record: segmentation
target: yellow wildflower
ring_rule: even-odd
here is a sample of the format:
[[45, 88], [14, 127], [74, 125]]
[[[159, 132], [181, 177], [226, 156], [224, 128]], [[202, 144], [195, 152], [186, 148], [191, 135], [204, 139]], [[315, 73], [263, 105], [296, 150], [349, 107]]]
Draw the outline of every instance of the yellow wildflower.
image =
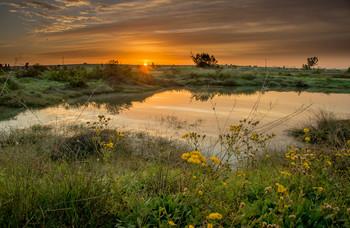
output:
[[194, 226], [193, 225], [189, 225], [188, 228], [194, 228]]
[[213, 156], [214, 157], [210, 157], [210, 158], [214, 163], [219, 164], [220, 162], [221, 161], [217, 158]]
[[194, 176], [193, 175], [193, 179], [196, 179], [198, 177]]
[[230, 128], [230, 131], [239, 131], [240, 130], [240, 126], [233, 126], [231, 124]]
[[176, 226], [176, 224], [172, 221], [168, 221], [168, 224], [171, 226]]
[[316, 189], [321, 192], [322, 191], [324, 190], [323, 187], [313, 187], [313, 189], [315, 189], [316, 191]]
[[208, 223], [207, 228], [213, 228], [213, 225], [210, 223]]
[[311, 141], [310, 140], [310, 137], [305, 137], [304, 141], [305, 140], [307, 142]]
[[207, 218], [208, 219], [214, 219], [221, 220], [222, 219], [222, 215], [219, 213], [212, 213], [208, 215]]
[[117, 135], [119, 137], [125, 137], [125, 136], [122, 132], [118, 132]]
[[295, 162], [291, 162], [291, 165], [295, 166], [297, 164]]
[[285, 171], [281, 171], [281, 174], [289, 176], [291, 176], [291, 174], [289, 172]]
[[276, 185], [278, 188], [278, 192], [282, 193], [285, 192], [286, 192], [286, 188], [282, 185], [278, 183], [276, 183]]
[[332, 165], [332, 162], [330, 161], [325, 162], [329, 165]]
[[206, 165], [207, 164], [203, 163], [202, 162], [201, 167], [205, 167]]
[[186, 138], [189, 137], [189, 133], [185, 133], [182, 137], [182, 138]]
[[280, 200], [284, 200], [284, 197], [282, 196], [280, 196]]
[[188, 160], [189, 164], [190, 163], [200, 164], [202, 162], [197, 158], [190, 157]]
[[204, 193], [202, 191], [198, 191], [198, 194], [201, 195]]
[[307, 128], [305, 128], [304, 131], [305, 133], [309, 133], [309, 129]]
[[181, 156], [181, 158], [187, 160], [190, 155], [190, 153], [183, 153]]
[[303, 165], [306, 169], [309, 169], [310, 168], [308, 163], [305, 162]]
[[270, 158], [271, 157], [267, 154], [266, 153], [266, 158]]
[[224, 184], [222, 185], [227, 186], [227, 183], [225, 182], [222, 183]]

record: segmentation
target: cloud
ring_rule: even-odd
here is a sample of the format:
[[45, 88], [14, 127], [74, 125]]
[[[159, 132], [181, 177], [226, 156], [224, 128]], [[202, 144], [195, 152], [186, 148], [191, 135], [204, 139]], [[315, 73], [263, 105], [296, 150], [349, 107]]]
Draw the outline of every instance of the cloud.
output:
[[63, 3], [66, 7], [79, 6], [90, 6], [93, 4], [90, 1], [86, 0], [54, 0], [59, 3]]
[[[11, 12], [27, 18], [27, 23], [31, 25], [31, 33], [44, 37], [62, 41], [56, 43], [57, 47], [66, 48], [71, 48], [79, 52], [86, 53], [90, 46], [108, 50], [105, 46], [119, 45], [131, 51], [149, 53], [153, 50], [158, 53], [169, 51], [175, 55], [188, 50], [216, 50], [224, 56], [241, 55], [252, 56], [305, 55], [311, 53], [346, 54], [350, 49], [349, 41], [350, 37], [350, 2], [346, 0], [308, 0], [281, 1], [275, 0], [219, 0], [215, 1], [209, 0], [117, 0], [67, 0], [31, 1], [17, 0], [5, 4], [12, 7]], [[100, 54], [97, 50], [91, 49], [91, 53]], [[67, 47], [64, 43], [71, 43], [72, 47]], [[80, 47], [74, 49], [74, 45]]]
[[37, 7], [50, 11], [57, 11], [62, 9], [62, 7], [56, 5], [50, 4], [46, 2], [34, 1], [29, 1], [25, 3], [29, 6], [32, 6]]

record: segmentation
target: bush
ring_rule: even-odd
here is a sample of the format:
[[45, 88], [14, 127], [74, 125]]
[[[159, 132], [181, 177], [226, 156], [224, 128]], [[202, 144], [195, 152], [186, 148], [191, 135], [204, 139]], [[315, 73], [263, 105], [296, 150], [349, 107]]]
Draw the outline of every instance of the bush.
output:
[[245, 73], [240, 77], [243, 79], [248, 80], [252, 80], [256, 79], [256, 74], [250, 73]]
[[308, 84], [303, 80], [299, 80], [295, 82], [295, 86], [298, 87], [308, 87]]
[[49, 69], [45, 66], [38, 64], [36, 64], [24, 70], [20, 70], [16, 72], [16, 77], [19, 78], [27, 77], [36, 78], [40, 77], [42, 73], [48, 70]]
[[45, 74], [49, 79], [50, 80], [52, 80], [62, 82], [66, 82], [72, 87], [82, 87], [86, 85], [87, 77], [88, 73], [86, 69], [83, 68], [78, 66], [79, 67], [69, 68], [64, 68], [57, 71], [51, 71]]
[[205, 68], [212, 67], [216, 67], [218, 62], [214, 56], [212, 54], [211, 56], [207, 53], [196, 54], [194, 57], [192, 52], [191, 57], [192, 59], [195, 64], [199, 67]]

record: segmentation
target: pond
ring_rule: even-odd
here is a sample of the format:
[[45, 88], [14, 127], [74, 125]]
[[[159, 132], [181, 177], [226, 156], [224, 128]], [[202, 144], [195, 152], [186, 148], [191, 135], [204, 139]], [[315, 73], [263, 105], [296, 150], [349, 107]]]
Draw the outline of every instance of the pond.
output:
[[19, 114], [11, 120], [0, 122], [0, 130], [8, 130], [12, 128], [22, 128], [37, 124], [52, 125], [57, 126], [65, 124], [82, 123], [97, 121], [97, 115], [104, 115], [111, 118], [109, 126], [124, 130], [145, 131], [151, 134], [170, 137], [178, 139], [187, 132], [196, 132], [200, 134], [206, 134], [208, 139], [208, 145], [215, 143], [219, 134], [228, 131], [230, 125], [237, 125], [241, 119], [261, 120], [255, 130], [259, 132], [274, 132], [278, 135], [274, 140], [274, 145], [296, 143], [285, 134], [285, 130], [299, 126], [313, 118], [315, 112], [321, 109], [333, 112], [342, 117], [349, 117], [350, 107], [350, 94], [334, 94], [299, 92], [280, 92], [274, 91], [237, 93], [232, 89], [210, 89], [197, 89], [169, 90], [139, 94], [111, 94], [94, 96], [90, 99], [87, 97], [74, 100], [55, 106], [37, 110], [28, 110]]

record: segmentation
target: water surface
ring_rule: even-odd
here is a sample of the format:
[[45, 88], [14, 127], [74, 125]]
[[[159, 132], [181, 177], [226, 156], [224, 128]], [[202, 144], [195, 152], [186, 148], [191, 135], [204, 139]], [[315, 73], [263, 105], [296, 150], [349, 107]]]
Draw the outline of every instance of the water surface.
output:
[[[199, 92], [195, 90], [171, 90], [159, 92], [135, 95], [121, 94], [112, 94], [95, 96], [89, 102], [84, 98], [55, 106], [33, 111], [28, 110], [18, 115], [12, 120], [0, 122], [0, 129], [5, 130], [30, 126], [34, 124], [55, 125], [78, 123], [85, 123], [89, 121], [96, 121], [98, 115], [104, 115], [111, 118], [110, 127], [116, 127], [120, 129], [139, 131], [146, 131], [152, 134], [168, 136], [179, 139], [184, 133], [191, 131], [210, 136], [209, 140], [215, 141], [218, 134], [228, 131], [229, 125], [238, 124], [240, 119], [248, 118], [261, 121], [256, 130], [262, 132], [275, 132], [278, 136], [274, 141], [286, 144], [294, 142], [284, 134], [285, 130], [302, 124], [311, 118], [318, 109], [324, 109], [333, 112], [342, 117], [348, 117], [350, 112], [350, 94], [330, 94], [301, 92], [282, 92], [270, 91], [262, 93], [258, 92], [247, 94], [238, 94], [227, 92]], [[311, 105], [312, 106], [297, 115], [293, 114], [296, 110], [301, 110]], [[292, 114], [293, 118], [286, 118]]]

